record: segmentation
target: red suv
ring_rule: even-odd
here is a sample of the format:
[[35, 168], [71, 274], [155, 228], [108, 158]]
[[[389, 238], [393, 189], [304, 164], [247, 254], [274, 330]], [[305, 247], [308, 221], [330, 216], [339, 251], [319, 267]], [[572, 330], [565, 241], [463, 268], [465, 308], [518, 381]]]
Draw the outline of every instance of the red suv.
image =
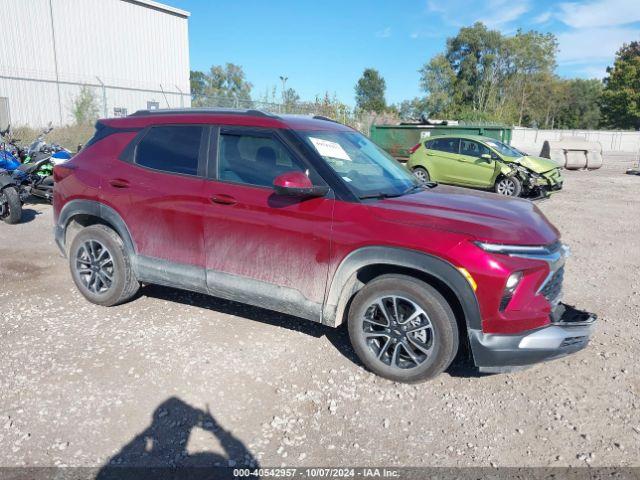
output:
[[595, 316], [560, 303], [566, 249], [560, 242], [558, 232], [531, 201], [421, 182], [358, 131], [323, 117], [277, 116], [255, 111], [186, 110], [140, 111], [128, 117], [98, 121], [95, 135], [77, 156], [54, 169], [55, 238], [69, 262], [72, 278], [83, 295], [93, 303], [110, 307], [134, 297], [142, 282], [201, 292], [282, 312], [335, 327], [347, 321], [351, 344], [364, 364], [374, 372], [396, 381], [418, 381], [434, 377], [448, 367], [460, 348], [470, 353], [476, 366], [485, 371], [503, 371], [572, 353], [585, 347], [594, 327]]

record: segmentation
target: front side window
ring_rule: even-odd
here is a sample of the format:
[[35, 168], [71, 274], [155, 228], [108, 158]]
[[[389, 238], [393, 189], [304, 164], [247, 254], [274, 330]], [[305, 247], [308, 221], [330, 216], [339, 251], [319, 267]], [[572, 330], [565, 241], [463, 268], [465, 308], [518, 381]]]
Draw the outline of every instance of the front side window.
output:
[[335, 172], [339, 175], [350, 190], [360, 198], [379, 196], [399, 196], [420, 185], [413, 175], [385, 152], [363, 135], [354, 131], [306, 131], [297, 132], [306, 143], [320, 155]]
[[166, 172], [193, 175], [198, 175], [198, 161], [201, 139], [204, 127], [198, 126], [159, 126], [150, 128], [136, 147], [135, 163], [142, 166]]
[[291, 171], [302, 171], [308, 173], [302, 163], [292, 156], [282, 143], [270, 136], [235, 133], [221, 133], [219, 142], [218, 169], [219, 180], [266, 187], [272, 187], [275, 178], [280, 174]]
[[492, 154], [489, 148], [475, 141], [462, 139], [460, 146], [460, 154], [468, 156], [480, 158], [484, 154]]

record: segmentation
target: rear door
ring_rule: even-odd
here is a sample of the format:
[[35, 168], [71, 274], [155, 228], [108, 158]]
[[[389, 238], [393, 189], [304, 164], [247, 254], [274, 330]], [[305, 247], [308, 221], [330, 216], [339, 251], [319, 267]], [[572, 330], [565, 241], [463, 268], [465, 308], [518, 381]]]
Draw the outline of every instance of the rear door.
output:
[[123, 219], [129, 229], [141, 261], [149, 260], [158, 264], [178, 264], [195, 266], [204, 275], [203, 227], [202, 223], [204, 174], [208, 141], [209, 127], [198, 125], [172, 125], [168, 126], [153, 126], [140, 133], [134, 150], [126, 161], [114, 158], [103, 184], [103, 201], [116, 210]]
[[430, 140], [426, 142], [425, 146], [427, 158], [427, 163], [430, 175], [433, 180], [448, 183], [455, 183], [458, 176], [458, 164], [459, 139], [442, 137]]
[[491, 150], [484, 145], [476, 141], [468, 139], [460, 139], [460, 150], [459, 161], [462, 167], [459, 169], [460, 175], [457, 181], [462, 184], [470, 186], [486, 188], [491, 186], [496, 166], [495, 160], [482, 158], [484, 154], [491, 155]]
[[302, 158], [301, 154], [275, 130], [222, 126], [214, 137], [210, 163], [212, 167], [204, 189], [204, 243], [206, 254], [206, 284], [213, 294], [320, 321], [321, 310], [327, 278], [334, 201], [332, 193], [322, 198], [299, 198], [277, 195], [272, 187], [275, 176], [290, 171], [303, 171], [317, 186], [326, 184]]

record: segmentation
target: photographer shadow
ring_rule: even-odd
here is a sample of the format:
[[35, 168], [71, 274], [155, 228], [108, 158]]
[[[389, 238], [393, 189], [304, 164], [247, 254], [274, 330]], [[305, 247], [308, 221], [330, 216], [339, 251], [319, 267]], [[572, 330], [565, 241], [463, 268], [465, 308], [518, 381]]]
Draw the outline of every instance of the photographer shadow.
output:
[[[166, 478], [232, 478], [232, 467], [259, 468], [258, 462], [244, 444], [229, 431], [220, 426], [210, 412], [195, 408], [175, 397], [171, 397], [158, 406], [153, 414], [152, 423], [128, 443], [103, 466], [96, 475], [96, 480]], [[186, 448], [193, 428], [199, 428], [210, 433], [217, 438], [224, 453], [207, 452], [189, 453]]]

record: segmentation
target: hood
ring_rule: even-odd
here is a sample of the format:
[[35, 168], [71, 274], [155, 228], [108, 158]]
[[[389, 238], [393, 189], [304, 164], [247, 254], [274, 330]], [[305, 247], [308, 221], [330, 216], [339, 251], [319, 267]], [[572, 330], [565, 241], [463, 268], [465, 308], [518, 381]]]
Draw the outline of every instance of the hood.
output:
[[537, 173], [543, 173], [561, 167], [555, 161], [545, 158], [533, 156], [523, 156], [516, 160], [516, 162], [525, 167]]
[[495, 243], [522, 245], [545, 245], [555, 242], [559, 237], [559, 232], [547, 219], [537, 206], [527, 200], [500, 196], [496, 194], [442, 185], [417, 193], [379, 201], [371, 205], [372, 213], [387, 221], [439, 229], [469, 235], [478, 240]]

